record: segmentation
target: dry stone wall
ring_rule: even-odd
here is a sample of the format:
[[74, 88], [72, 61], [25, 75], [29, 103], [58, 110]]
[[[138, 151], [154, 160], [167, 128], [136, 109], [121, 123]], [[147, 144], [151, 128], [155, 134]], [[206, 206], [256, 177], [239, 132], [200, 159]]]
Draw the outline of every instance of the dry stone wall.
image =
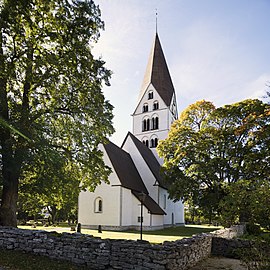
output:
[[[14, 250], [20, 250], [50, 257], [56, 259], [67, 260], [77, 264], [86, 265], [91, 269], [130, 269], [143, 270], [152, 269], [159, 270], [172, 269], [182, 270], [187, 269], [197, 263], [201, 260], [211, 255], [212, 241], [215, 234], [200, 234], [193, 237], [157, 245], [153, 245], [146, 241], [116, 240], [95, 238], [91, 236], [77, 233], [71, 234], [67, 233], [59, 234], [56, 232], [50, 232], [31, 230], [27, 230], [12, 228], [0, 227], [0, 248]], [[218, 233], [223, 236], [233, 234], [227, 231]]]

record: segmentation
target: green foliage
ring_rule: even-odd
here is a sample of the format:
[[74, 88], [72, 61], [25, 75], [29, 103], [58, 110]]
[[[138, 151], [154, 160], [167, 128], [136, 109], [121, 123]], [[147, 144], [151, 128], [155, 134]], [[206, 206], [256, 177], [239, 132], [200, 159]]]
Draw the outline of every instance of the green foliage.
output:
[[246, 230], [248, 234], [257, 236], [261, 234], [262, 232], [262, 231], [259, 225], [257, 224], [251, 223], [247, 223], [246, 226]]
[[239, 222], [241, 218], [247, 220], [252, 223], [259, 223], [263, 227], [269, 229], [270, 225], [270, 184], [268, 180], [240, 180], [237, 182], [231, 184], [228, 188], [228, 193], [220, 203], [221, 210], [223, 223], [228, 223], [225, 225], [231, 225], [231, 224]]
[[[0, 161], [3, 178], [4, 189], [0, 211], [0, 225], [6, 217], [6, 213], [16, 214], [17, 189], [19, 181], [23, 181], [21, 189], [26, 188], [31, 183], [33, 190], [39, 189], [45, 191], [44, 185], [51, 185], [55, 189], [64, 184], [77, 190], [79, 181], [82, 188], [88, 188], [92, 190], [102, 181], [106, 181], [111, 170], [104, 165], [101, 152], [98, 147], [99, 143], [106, 143], [106, 137], [112, 134], [112, 105], [105, 99], [101, 89], [104, 83], [108, 85], [111, 72], [104, 67], [104, 61], [93, 57], [91, 50], [92, 46], [99, 39], [99, 32], [104, 26], [100, 18], [100, 11], [93, 1], [43, 0], [7, 0], [0, 3], [0, 117], [1, 121], [0, 130]], [[61, 199], [51, 201], [58, 206]], [[14, 222], [6, 221], [6, 225], [14, 226]]]
[[203, 100], [191, 105], [181, 114], [179, 119], [172, 126], [167, 139], [159, 143], [158, 148], [159, 155], [164, 158], [163, 173], [169, 185], [170, 196], [175, 199], [192, 200], [193, 204], [197, 205], [209, 222], [219, 216], [224, 225], [228, 226], [238, 221], [250, 221], [262, 223], [266, 226], [270, 224], [268, 207], [262, 208], [268, 203], [270, 160], [269, 154], [270, 144], [270, 112], [269, 105], [259, 100], [245, 100], [241, 102], [219, 108], [215, 108], [213, 104]]
[[255, 240], [254, 242], [253, 240], [251, 247], [243, 248], [239, 250], [237, 252], [243, 265], [249, 270], [269, 270], [270, 268], [270, 256], [269, 258], [270, 250], [270, 241]]

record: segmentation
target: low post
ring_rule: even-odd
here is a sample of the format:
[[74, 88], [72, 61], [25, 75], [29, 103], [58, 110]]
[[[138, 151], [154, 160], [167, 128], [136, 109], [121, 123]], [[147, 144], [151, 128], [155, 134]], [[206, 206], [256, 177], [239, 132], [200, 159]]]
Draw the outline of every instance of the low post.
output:
[[142, 229], [143, 221], [143, 207], [146, 196], [146, 194], [142, 191], [143, 192], [139, 193], [139, 199], [141, 203], [141, 207], [140, 222], [140, 240], [142, 240], [143, 228]]
[[77, 226], [77, 233], [81, 233], [81, 223], [78, 223]]

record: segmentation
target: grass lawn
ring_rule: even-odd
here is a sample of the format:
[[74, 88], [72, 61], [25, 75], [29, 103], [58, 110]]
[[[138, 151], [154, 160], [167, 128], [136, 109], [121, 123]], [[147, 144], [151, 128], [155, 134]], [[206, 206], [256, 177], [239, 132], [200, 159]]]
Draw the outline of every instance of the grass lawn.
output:
[[[195, 234], [201, 233], [205, 233], [220, 229], [221, 227], [212, 226], [204, 225], [206, 226], [198, 225], [188, 225], [184, 226], [180, 226], [171, 228], [167, 228], [162, 230], [150, 231], [143, 231], [143, 240], [146, 240], [152, 243], [162, 243], [165, 241], [173, 241], [181, 239], [186, 237], [190, 237]], [[136, 240], [140, 238], [139, 231], [127, 231], [123, 232], [103, 231], [99, 234], [97, 230], [82, 229], [82, 233], [92, 235], [95, 237], [100, 237], [103, 239], [121, 239]], [[69, 227], [43, 227], [39, 226], [33, 229], [41, 230], [50, 231], [65, 232], [72, 233]], [[19, 226], [19, 228], [28, 229], [32, 229], [31, 227], [27, 226]]]
[[8, 270], [31, 270], [35, 269], [46, 270], [85, 270], [88, 268], [81, 266], [77, 266], [72, 264], [68, 262], [49, 259], [49, 258], [45, 257], [22, 252], [21, 251], [5, 250], [0, 249], [0, 268], [3, 267]]

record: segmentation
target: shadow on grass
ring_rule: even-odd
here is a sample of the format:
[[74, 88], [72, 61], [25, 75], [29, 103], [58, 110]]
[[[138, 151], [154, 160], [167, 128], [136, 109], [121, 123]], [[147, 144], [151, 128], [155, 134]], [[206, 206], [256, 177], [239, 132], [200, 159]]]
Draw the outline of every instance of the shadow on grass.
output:
[[50, 259], [50, 258], [43, 256], [36, 255], [20, 251], [8, 250], [0, 249], [1, 256], [0, 257], [0, 267], [6, 267], [10, 270], [31, 270], [35, 269], [50, 270], [86, 270], [87, 268], [83, 266], [79, 266], [75, 265], [70, 262], [63, 261]]
[[[197, 225], [199, 226], [191, 225], [193, 226], [185, 225], [187, 226], [182, 226], [166, 228], [161, 230], [147, 231], [143, 231], [143, 234], [154, 235], [172, 236], [191, 237], [195, 234], [206, 233], [221, 229], [221, 227], [217, 227], [209, 226], [209, 229], [207, 226], [203, 226]], [[141, 232], [137, 231], [126, 231], [126, 233], [135, 233], [139, 234]]]

